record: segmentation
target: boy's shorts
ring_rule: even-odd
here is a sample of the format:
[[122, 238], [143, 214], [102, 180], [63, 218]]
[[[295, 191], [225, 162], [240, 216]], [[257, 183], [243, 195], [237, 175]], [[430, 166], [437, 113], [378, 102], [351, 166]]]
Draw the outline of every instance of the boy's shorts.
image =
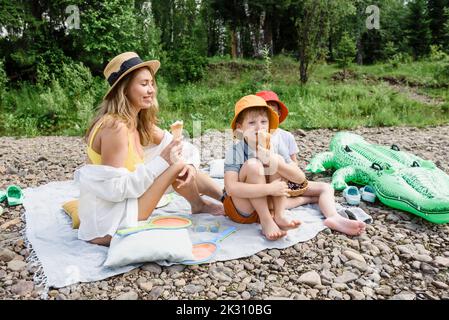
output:
[[225, 214], [233, 221], [237, 223], [246, 224], [258, 223], [260, 222], [259, 217], [256, 211], [253, 211], [249, 216], [245, 216], [240, 213], [235, 206], [230, 196], [226, 195], [225, 196], [223, 202]]

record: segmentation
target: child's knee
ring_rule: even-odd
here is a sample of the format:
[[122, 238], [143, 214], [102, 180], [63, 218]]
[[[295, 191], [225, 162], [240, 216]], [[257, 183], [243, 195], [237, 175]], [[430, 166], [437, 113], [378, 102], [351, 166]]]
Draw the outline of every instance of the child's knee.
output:
[[264, 173], [264, 169], [262, 164], [258, 159], [252, 158], [248, 160], [247, 160], [244, 165], [245, 165], [247, 172], [252, 175], [255, 174], [262, 174]]

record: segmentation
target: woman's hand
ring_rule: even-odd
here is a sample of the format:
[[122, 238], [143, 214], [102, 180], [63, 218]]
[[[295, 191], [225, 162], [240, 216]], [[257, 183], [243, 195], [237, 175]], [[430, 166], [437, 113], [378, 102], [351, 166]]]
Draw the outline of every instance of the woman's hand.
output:
[[185, 185], [189, 184], [194, 178], [196, 174], [196, 168], [192, 165], [185, 165], [183, 169], [179, 174], [176, 180], [179, 184], [180, 183], [177, 187], [177, 188], [181, 188]]
[[182, 143], [180, 139], [174, 139], [163, 149], [160, 155], [169, 165], [174, 165], [172, 164], [176, 163], [181, 160], [182, 147]]
[[268, 184], [270, 191], [270, 195], [275, 196], [288, 196], [288, 186], [286, 182], [279, 179], [276, 180]]

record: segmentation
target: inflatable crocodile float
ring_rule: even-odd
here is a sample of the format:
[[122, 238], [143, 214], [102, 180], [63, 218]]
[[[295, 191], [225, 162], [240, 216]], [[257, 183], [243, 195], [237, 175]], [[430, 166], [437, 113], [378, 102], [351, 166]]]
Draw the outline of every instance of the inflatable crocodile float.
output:
[[395, 144], [390, 147], [371, 144], [367, 142], [360, 136], [346, 132], [340, 132], [335, 135], [330, 144], [330, 151], [315, 155], [305, 169], [310, 172], [317, 173], [323, 172], [327, 169], [338, 169], [333, 173], [332, 184], [335, 190], [342, 190], [346, 187], [348, 182], [364, 185], [371, 185], [382, 203], [393, 208], [399, 209], [413, 213], [431, 222], [439, 224], [449, 222], [449, 176], [441, 170], [431, 161], [422, 159], [409, 153], [401, 151]]

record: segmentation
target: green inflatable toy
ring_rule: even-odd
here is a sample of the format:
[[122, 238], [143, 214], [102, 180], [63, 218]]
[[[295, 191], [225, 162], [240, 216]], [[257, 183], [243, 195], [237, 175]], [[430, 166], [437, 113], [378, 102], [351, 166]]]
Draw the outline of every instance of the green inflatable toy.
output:
[[361, 136], [347, 132], [340, 132], [335, 135], [330, 144], [330, 151], [315, 155], [305, 169], [310, 172], [317, 173], [323, 172], [327, 169], [337, 169], [334, 173], [332, 179], [332, 185], [335, 190], [342, 190], [347, 187], [348, 182], [364, 185], [371, 185], [380, 201], [390, 207], [410, 212], [434, 223], [440, 224], [449, 222], [449, 176], [441, 170], [431, 161], [422, 159], [409, 153], [401, 151], [395, 144], [390, 147], [371, 144], [365, 141]]

